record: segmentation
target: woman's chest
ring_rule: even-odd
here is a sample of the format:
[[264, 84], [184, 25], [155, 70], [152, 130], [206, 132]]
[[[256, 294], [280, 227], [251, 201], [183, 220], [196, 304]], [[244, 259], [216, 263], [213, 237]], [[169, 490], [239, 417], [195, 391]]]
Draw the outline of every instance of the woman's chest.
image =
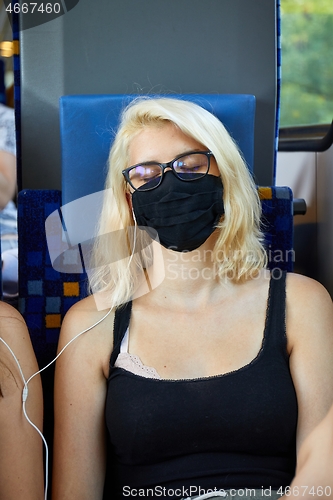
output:
[[246, 310], [225, 308], [219, 311], [209, 311], [203, 315], [194, 314], [150, 315], [132, 314], [129, 330], [129, 337], [128, 352], [139, 357], [143, 364], [154, 368], [162, 378], [191, 378], [213, 376], [236, 370], [250, 363], [259, 353], [262, 345], [265, 329], [265, 307], [250, 313]]

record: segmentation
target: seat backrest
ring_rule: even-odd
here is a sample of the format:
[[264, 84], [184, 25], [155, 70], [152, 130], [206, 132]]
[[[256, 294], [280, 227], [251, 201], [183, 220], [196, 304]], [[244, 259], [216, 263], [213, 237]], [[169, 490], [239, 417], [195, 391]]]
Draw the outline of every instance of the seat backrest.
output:
[[[120, 113], [138, 95], [78, 95], [74, 96], [65, 96], [60, 99], [60, 124], [62, 159], [62, 201], [63, 205], [82, 197], [102, 190], [104, 186], [109, 151], [118, 126]], [[210, 95], [198, 95], [173, 95], [169, 97], [192, 101], [200, 105], [217, 116], [237, 143], [251, 172], [253, 171], [254, 139], [255, 100], [253, 95], [214, 94]]]

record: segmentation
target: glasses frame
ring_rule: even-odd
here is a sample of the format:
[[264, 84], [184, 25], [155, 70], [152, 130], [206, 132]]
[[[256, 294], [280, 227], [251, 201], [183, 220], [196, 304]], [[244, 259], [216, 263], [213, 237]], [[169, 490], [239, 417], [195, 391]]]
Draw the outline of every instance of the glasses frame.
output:
[[[183, 153], [177, 156], [172, 160], [170, 162], [164, 163], [153, 161], [142, 162], [131, 166], [123, 170], [122, 173], [126, 181], [135, 191], [139, 190], [143, 192], [148, 191], [155, 189], [160, 186], [163, 180], [166, 168], [171, 168], [171, 170], [176, 177], [182, 181], [186, 182], [190, 182], [199, 180], [206, 176], [209, 172], [210, 166], [210, 158], [215, 155], [210, 151], [191, 151], [186, 153]], [[173, 163], [183, 157], [195, 154], [203, 154], [207, 157], [208, 161], [208, 165], [207, 172], [199, 178], [191, 179], [186, 180], [181, 178], [173, 167]], [[134, 187], [130, 179], [129, 172], [133, 169], [140, 166], [148, 166], [151, 165], [160, 165], [162, 172], [161, 177], [159, 182], [156, 186], [146, 189], [142, 190], [139, 188]]]

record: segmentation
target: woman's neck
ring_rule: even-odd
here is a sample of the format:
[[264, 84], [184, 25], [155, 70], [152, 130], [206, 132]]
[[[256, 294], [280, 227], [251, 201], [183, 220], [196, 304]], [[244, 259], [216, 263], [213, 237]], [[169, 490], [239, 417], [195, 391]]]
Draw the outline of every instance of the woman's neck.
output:
[[154, 252], [154, 264], [151, 268], [147, 270], [146, 278], [150, 286], [150, 293], [145, 297], [147, 300], [159, 303], [164, 302], [168, 299], [168, 303], [181, 308], [185, 307], [191, 309], [205, 306], [205, 304], [211, 304], [214, 298], [220, 297], [224, 293], [229, 295], [233, 284], [228, 280], [221, 281], [218, 275], [218, 267], [213, 258], [213, 249], [215, 241], [209, 238], [200, 248], [190, 252], [178, 252], [166, 249], [157, 244], [156, 252]]

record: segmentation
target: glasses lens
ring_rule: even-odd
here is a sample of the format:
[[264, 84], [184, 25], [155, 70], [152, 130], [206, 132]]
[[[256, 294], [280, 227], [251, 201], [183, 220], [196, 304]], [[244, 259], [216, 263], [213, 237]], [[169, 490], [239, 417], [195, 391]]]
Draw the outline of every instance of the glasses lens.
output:
[[195, 180], [206, 175], [208, 171], [209, 167], [209, 157], [202, 153], [193, 153], [188, 155], [183, 156], [177, 159], [173, 164], [174, 171], [176, 172], [178, 177], [183, 180], [188, 181]]
[[129, 178], [132, 185], [135, 189], [145, 190], [149, 190], [154, 188], [160, 183], [162, 174], [162, 169], [160, 165], [156, 164], [148, 164], [146, 165], [138, 165], [132, 168], [129, 172]]

